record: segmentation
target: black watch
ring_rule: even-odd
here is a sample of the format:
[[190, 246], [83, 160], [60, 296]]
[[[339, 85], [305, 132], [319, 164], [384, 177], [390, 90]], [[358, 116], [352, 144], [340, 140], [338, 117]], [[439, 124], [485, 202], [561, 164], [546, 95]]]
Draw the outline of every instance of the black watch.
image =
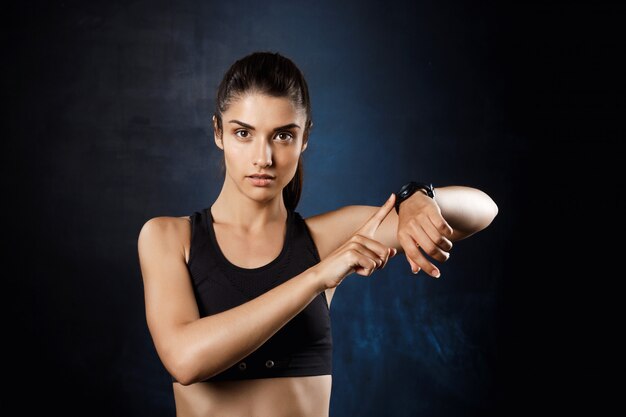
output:
[[428, 196], [434, 199], [435, 197], [435, 191], [433, 185], [426, 183], [412, 181], [402, 186], [396, 197], [395, 208], [396, 211], [399, 215], [399, 207], [402, 202], [412, 196], [416, 191], [420, 190], [424, 190]]

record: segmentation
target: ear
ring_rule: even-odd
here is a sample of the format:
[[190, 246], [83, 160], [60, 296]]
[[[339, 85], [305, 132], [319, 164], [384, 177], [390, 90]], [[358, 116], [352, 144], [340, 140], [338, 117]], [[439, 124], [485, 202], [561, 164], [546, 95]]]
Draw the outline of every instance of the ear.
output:
[[301, 154], [305, 151], [308, 145], [308, 141], [310, 133], [310, 130], [313, 124], [311, 121], [311, 124], [303, 136], [303, 145], [301, 150]]
[[224, 150], [222, 138], [223, 134], [219, 130], [217, 122], [217, 118], [214, 114], [212, 118], [213, 123], [214, 135], [214, 140], [217, 146], [222, 150]]
[[301, 153], [303, 153], [306, 149], [308, 145], [308, 138], [306, 138], [303, 143], [302, 150], [301, 148]]

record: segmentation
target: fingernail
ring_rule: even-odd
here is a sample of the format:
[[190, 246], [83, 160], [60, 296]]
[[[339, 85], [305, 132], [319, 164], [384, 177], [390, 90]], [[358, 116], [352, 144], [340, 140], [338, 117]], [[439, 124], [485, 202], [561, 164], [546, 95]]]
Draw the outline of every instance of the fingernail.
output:
[[394, 193], [391, 193], [391, 194], [388, 199], [389, 200], [393, 197]]
[[440, 272], [437, 270], [433, 270], [433, 272], [432, 273], [435, 278], [439, 278], [440, 276]]
[[414, 272], [412, 269], [412, 272], [413, 274], [417, 274], [420, 270], [420, 268], [417, 268]]

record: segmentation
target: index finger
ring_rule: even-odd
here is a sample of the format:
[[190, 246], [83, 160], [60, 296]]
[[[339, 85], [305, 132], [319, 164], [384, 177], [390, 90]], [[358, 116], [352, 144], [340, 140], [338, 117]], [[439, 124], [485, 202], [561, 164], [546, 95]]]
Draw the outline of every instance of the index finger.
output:
[[392, 193], [388, 200], [375, 212], [359, 230], [358, 233], [365, 236], [373, 237], [377, 229], [390, 212], [394, 207], [396, 195]]

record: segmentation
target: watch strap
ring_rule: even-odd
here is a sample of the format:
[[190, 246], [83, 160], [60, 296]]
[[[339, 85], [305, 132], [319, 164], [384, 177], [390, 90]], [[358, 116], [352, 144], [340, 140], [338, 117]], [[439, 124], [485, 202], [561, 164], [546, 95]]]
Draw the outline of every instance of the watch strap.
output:
[[422, 190], [431, 198], [435, 199], [435, 191], [433, 185], [429, 183], [411, 181], [401, 187], [400, 191], [396, 194], [395, 210], [399, 215], [399, 208], [400, 204], [411, 196], [416, 192]]

